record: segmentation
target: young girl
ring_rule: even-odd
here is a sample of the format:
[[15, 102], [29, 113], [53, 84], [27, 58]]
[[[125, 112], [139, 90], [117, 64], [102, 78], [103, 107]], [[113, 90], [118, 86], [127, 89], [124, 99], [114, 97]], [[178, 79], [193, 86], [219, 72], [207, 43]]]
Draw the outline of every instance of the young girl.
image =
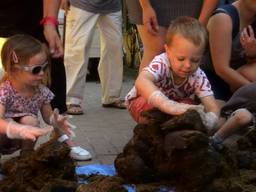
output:
[[155, 107], [164, 112], [173, 115], [179, 115], [191, 108], [200, 108], [200, 105], [196, 105], [196, 97], [199, 98], [204, 107], [206, 112], [203, 121], [208, 128], [214, 127], [218, 121], [219, 109], [214, 98], [210, 85], [204, 73], [199, 67], [200, 60], [202, 56], [207, 42], [206, 40], [207, 34], [204, 28], [196, 19], [189, 17], [179, 17], [171, 23], [168, 29], [165, 47], [165, 52], [155, 57], [149, 65], [143, 69], [136, 80], [135, 85], [138, 95], [134, 94], [132, 97], [129, 93], [127, 98], [128, 102], [128, 109], [133, 118], [139, 123], [145, 123], [145, 120], [139, 115], [143, 111]]
[[49, 68], [49, 62], [48, 51], [45, 45], [29, 35], [15, 35], [8, 39], [3, 46], [1, 54], [2, 61], [5, 74], [0, 85], [0, 133], [0, 153], [11, 153], [21, 148], [21, 153], [31, 152], [35, 146], [36, 137], [48, 133], [50, 129], [40, 129], [39, 124], [38, 115], [40, 111], [44, 121], [54, 127], [56, 132], [60, 135], [65, 134], [70, 135], [72, 126], [66, 119], [65, 117], [59, 114], [56, 108], [53, 112], [50, 103], [54, 96], [52, 92], [43, 84], [47, 78], [47, 72]]

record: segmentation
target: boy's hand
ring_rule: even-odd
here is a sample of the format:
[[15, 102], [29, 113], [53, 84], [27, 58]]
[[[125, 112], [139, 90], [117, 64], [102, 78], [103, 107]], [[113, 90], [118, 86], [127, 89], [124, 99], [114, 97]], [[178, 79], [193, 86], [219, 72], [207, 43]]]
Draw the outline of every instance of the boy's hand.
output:
[[35, 127], [29, 125], [25, 125], [21, 124], [11, 121], [12, 122], [9, 122], [7, 126], [6, 133], [7, 137], [13, 139], [28, 139], [34, 141], [35, 141], [37, 137], [48, 134], [48, 133], [52, 131], [53, 129], [49, 127], [45, 128], [41, 128]]
[[204, 110], [203, 110], [199, 108], [197, 110], [195, 107], [195, 110], [199, 113], [203, 123], [208, 130], [214, 129], [218, 123], [219, 119], [217, 115], [213, 112], [209, 112], [205, 113]]
[[67, 117], [59, 114], [59, 110], [56, 108], [55, 108], [50, 118], [50, 123], [53, 127], [58, 129], [61, 133], [62, 134], [67, 134], [69, 136], [73, 136], [75, 135], [73, 131], [71, 130], [76, 128], [76, 126], [72, 124], [67, 121]]

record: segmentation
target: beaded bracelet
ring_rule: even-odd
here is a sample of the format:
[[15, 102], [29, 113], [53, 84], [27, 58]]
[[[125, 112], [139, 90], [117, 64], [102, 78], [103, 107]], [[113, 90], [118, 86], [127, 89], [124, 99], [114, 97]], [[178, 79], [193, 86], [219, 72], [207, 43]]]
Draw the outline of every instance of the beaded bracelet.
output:
[[56, 18], [52, 16], [48, 16], [44, 17], [40, 22], [40, 25], [51, 24], [55, 25], [53, 26], [58, 26], [59, 24], [58, 20]]

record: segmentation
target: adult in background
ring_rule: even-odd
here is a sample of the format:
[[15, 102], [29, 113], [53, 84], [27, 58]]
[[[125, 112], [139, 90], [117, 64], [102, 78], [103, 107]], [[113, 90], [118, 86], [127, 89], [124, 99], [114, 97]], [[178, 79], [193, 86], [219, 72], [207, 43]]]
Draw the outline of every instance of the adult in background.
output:
[[101, 85], [102, 96], [101, 97], [102, 106], [105, 107], [119, 108], [121, 109], [125, 108], [124, 101], [120, 99], [121, 88], [122, 86], [123, 68], [122, 35], [122, 27], [121, 4], [121, 0], [102, 0], [98, 1], [88, 0], [70, 0], [70, 8], [67, 13], [66, 22], [65, 50], [64, 55], [64, 61], [66, 69], [67, 83], [67, 93], [68, 113], [74, 115], [83, 114], [83, 111], [81, 107], [81, 103], [84, 97], [85, 81], [89, 57], [89, 49], [96, 26], [98, 26], [100, 37], [100, 42], [101, 48], [99, 65], [98, 68]]
[[216, 7], [219, 1], [220, 0], [193, 0], [195, 1], [187, 0], [130, 0], [126, 0], [128, 11], [128, 15], [131, 23], [136, 24], [139, 33], [143, 44], [143, 55], [139, 71], [150, 63], [155, 56], [163, 52], [164, 52], [164, 47], [165, 39], [167, 28], [172, 20], [179, 16], [191, 16], [199, 19], [200, 23], [205, 26], [212, 12]]
[[207, 27], [209, 34], [209, 51], [202, 63], [204, 64], [202, 66], [213, 88], [217, 100], [227, 101], [231, 96], [235, 90], [242, 86], [250, 83], [256, 80], [256, 42], [254, 29], [256, 9], [256, 1], [248, 0], [236, 0], [234, 3], [222, 6], [216, 10], [209, 20]]

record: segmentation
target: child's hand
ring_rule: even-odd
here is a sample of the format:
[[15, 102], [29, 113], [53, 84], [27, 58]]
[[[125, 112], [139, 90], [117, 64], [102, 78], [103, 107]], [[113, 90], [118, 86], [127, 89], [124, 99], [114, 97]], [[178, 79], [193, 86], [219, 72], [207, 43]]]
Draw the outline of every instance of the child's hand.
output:
[[55, 108], [50, 118], [50, 123], [53, 127], [58, 129], [61, 133], [61, 134], [65, 134], [69, 136], [73, 136], [75, 135], [73, 131], [71, 130], [77, 127], [76, 126], [72, 124], [67, 121], [67, 117], [59, 114], [59, 110], [56, 108]]
[[198, 108], [199, 109], [195, 109], [200, 115], [201, 118], [203, 123], [204, 124], [206, 128], [210, 130], [215, 128], [218, 123], [219, 119], [217, 115], [213, 112], [209, 112], [205, 113], [203, 110]]
[[13, 121], [12, 121], [8, 123], [6, 130], [6, 134], [8, 138], [15, 139], [28, 139], [34, 141], [35, 141], [37, 137], [44, 135], [45, 135], [53, 130], [53, 129], [49, 127], [47, 128], [39, 128], [28, 125], [25, 125], [17, 123]]

